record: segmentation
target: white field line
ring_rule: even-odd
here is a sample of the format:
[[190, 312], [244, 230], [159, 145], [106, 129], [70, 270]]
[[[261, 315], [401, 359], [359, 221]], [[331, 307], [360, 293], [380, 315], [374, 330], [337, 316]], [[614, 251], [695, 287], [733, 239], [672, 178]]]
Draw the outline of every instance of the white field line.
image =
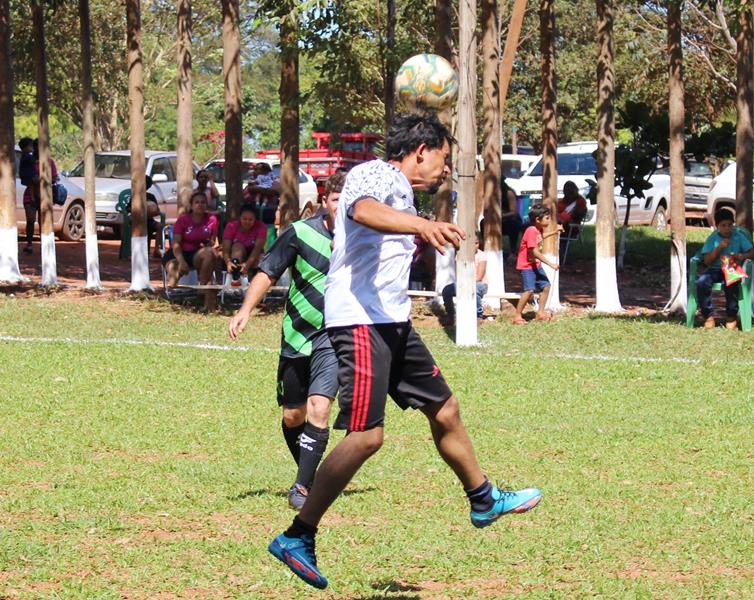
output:
[[[253, 346], [230, 344], [226, 345], [220, 344], [185, 342], [174, 342], [155, 340], [121, 339], [114, 338], [108, 339], [79, 339], [67, 337], [56, 338], [52, 337], [31, 337], [5, 336], [0, 335], [0, 341], [16, 343], [38, 343], [80, 345], [106, 345], [149, 346], [211, 350], [223, 352], [243, 352], [254, 351], [279, 354], [279, 348], [269, 348], [261, 346]], [[670, 364], [712, 364], [718, 361], [711, 359], [694, 358], [682, 357], [655, 357], [596, 355], [565, 353], [523, 353], [514, 351], [506, 352], [500, 352], [488, 347], [483, 350], [475, 349], [467, 349], [462, 352], [485, 356], [499, 356], [511, 358], [534, 359], [550, 359], [573, 360], [589, 362], [612, 362]], [[744, 366], [754, 366], [754, 361], [724, 359], [724, 363]]]

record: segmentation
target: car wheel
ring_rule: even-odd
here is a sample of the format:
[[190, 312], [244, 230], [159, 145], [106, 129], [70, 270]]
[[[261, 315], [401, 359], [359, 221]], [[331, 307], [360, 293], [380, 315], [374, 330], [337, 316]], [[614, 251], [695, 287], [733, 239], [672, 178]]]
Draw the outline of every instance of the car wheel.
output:
[[662, 231], [666, 230], [667, 226], [667, 218], [664, 206], [658, 206], [652, 221], [651, 225], [657, 230]]
[[70, 241], [78, 241], [84, 236], [85, 226], [85, 215], [84, 206], [77, 202], [70, 205], [65, 215], [61, 231], [61, 236], [63, 240]]
[[313, 207], [311, 203], [310, 202], [306, 204], [306, 205], [300, 214], [300, 219], [307, 219], [313, 216], [314, 216], [315, 212]]

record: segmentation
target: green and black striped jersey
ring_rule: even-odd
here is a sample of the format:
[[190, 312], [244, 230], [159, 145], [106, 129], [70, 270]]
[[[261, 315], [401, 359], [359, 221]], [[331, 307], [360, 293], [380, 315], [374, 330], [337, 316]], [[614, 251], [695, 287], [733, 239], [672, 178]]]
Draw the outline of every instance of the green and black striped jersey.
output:
[[279, 279], [289, 267], [291, 282], [285, 307], [282, 330], [281, 355], [288, 357], [311, 356], [313, 349], [330, 344], [324, 328], [324, 287], [330, 263], [332, 234], [326, 227], [324, 216], [316, 216], [306, 220], [295, 222], [284, 230], [262, 260], [259, 269], [274, 279]]

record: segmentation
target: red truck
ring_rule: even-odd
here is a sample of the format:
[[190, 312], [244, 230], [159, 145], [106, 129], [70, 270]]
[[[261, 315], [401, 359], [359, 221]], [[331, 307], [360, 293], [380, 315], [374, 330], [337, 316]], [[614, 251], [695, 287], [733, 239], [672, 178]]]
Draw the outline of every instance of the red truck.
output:
[[[316, 143], [316, 147], [311, 149], [299, 149], [299, 156], [300, 168], [312, 176], [317, 184], [319, 194], [324, 194], [324, 184], [328, 177], [340, 169], [350, 170], [355, 165], [377, 158], [374, 149], [384, 139], [381, 135], [369, 133], [340, 133], [337, 137], [337, 143], [330, 132], [313, 132], [312, 136]], [[258, 157], [263, 158], [280, 159], [280, 149], [271, 149], [256, 152]]]

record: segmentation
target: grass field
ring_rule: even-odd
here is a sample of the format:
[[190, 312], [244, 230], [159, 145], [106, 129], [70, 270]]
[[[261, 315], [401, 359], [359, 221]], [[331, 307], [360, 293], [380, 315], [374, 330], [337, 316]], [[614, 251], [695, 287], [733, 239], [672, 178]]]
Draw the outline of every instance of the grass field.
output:
[[0, 307], [0, 598], [388, 598], [409, 600], [451, 598], [754, 598], [754, 549], [752, 399], [754, 336], [740, 332], [689, 330], [676, 321], [588, 316], [517, 328], [499, 322], [482, 328], [479, 347], [457, 349], [442, 328], [419, 329], [462, 403], [464, 417], [486, 472], [502, 485], [542, 487], [545, 499], [534, 512], [504, 519], [484, 531], [470, 526], [464, 492], [434, 451], [423, 415], [388, 409], [385, 448], [370, 461], [326, 517], [318, 541], [318, 562], [332, 585], [325, 593], [309, 589], [266, 553], [267, 543], [293, 518], [284, 498], [295, 471], [282, 439], [274, 394], [280, 316], [260, 316], [234, 347], [226, 340], [227, 317], [201, 315], [152, 301], [2, 297]]

